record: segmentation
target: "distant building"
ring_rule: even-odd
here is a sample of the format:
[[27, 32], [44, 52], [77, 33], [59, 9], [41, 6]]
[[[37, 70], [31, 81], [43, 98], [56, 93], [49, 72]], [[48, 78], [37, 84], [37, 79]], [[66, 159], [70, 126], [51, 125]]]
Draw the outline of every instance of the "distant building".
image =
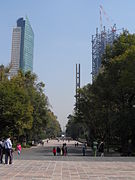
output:
[[34, 34], [31, 26], [27, 17], [25, 18], [27, 19], [19, 18], [17, 21], [17, 27], [13, 28], [12, 39], [12, 43], [11, 60], [11, 64], [10, 75], [11, 77], [17, 74], [19, 69], [20, 69], [25, 73], [28, 71], [33, 71], [33, 57], [34, 39]]

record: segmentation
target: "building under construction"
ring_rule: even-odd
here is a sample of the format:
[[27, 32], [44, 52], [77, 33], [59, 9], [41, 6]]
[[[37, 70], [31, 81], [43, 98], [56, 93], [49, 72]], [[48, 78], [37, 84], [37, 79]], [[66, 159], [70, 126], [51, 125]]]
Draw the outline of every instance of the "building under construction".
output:
[[101, 66], [101, 59], [103, 54], [104, 54], [106, 46], [107, 45], [109, 44], [110, 45], [112, 44], [114, 40], [118, 35], [116, 32], [116, 25], [114, 25], [112, 29], [111, 27], [111, 30], [106, 30], [105, 25], [103, 29], [99, 34], [98, 29], [97, 27], [96, 32], [96, 34], [94, 35], [92, 35], [92, 80], [93, 82], [95, 78], [98, 74], [99, 70]]

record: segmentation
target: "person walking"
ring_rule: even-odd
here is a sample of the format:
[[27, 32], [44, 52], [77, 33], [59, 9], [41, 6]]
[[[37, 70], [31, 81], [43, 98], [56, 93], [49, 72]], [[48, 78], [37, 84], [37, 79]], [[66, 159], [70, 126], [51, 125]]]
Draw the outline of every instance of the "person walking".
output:
[[102, 140], [101, 143], [100, 142], [98, 150], [99, 152], [101, 157], [105, 156], [104, 155], [104, 142]]
[[128, 149], [126, 150], [128, 150], [127, 154], [128, 156], [132, 156], [132, 142], [130, 138], [128, 141]]
[[84, 144], [82, 150], [83, 156], [85, 156], [86, 148]]
[[57, 156], [59, 156], [61, 151], [60, 147], [58, 145], [57, 147]]
[[64, 150], [64, 154], [66, 157], [67, 153], [67, 146], [65, 146]]
[[17, 150], [19, 157], [21, 153], [21, 144], [19, 142], [17, 145]]
[[53, 147], [53, 153], [55, 157], [56, 155], [56, 149], [57, 148]]
[[62, 156], [64, 156], [64, 150], [65, 152], [64, 146], [63, 144], [62, 149]]
[[12, 143], [10, 139], [10, 136], [6, 139], [5, 144], [5, 164], [8, 164], [8, 156], [9, 158], [9, 164], [12, 164], [13, 162], [13, 156], [12, 151], [13, 153], [12, 147]]
[[4, 143], [5, 145], [4, 140], [3, 138], [1, 141], [0, 139], [0, 163], [3, 163], [3, 155], [5, 152], [5, 147]]
[[97, 148], [98, 144], [97, 141], [94, 141], [93, 144], [93, 149], [95, 158], [97, 155]]

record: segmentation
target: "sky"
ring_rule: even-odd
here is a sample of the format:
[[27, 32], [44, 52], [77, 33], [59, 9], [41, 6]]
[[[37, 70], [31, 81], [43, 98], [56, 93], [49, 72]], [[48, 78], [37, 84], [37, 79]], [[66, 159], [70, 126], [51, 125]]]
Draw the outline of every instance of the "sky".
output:
[[[106, 12], [106, 17], [102, 12], [102, 24], [109, 28], [115, 23], [118, 29], [124, 28], [133, 34], [135, 31], [135, 0], [70, 0], [24, 0], [20, 1], [16, 0], [0, 0], [0, 18], [1, 16], [0, 25], [0, 64], [8, 65], [10, 63], [11, 57], [12, 30], [16, 25], [16, 21], [18, 18], [28, 16], [30, 22], [34, 32], [35, 37], [34, 40], [34, 66], [33, 70], [38, 76], [38, 80], [45, 82], [45, 93], [48, 97], [51, 109], [57, 117], [63, 130], [67, 122], [67, 116], [73, 112], [75, 101], [75, 77], [76, 71], [75, 73], [76, 64], [80, 63], [81, 67], [81, 87], [91, 82], [91, 69], [92, 65], [91, 44], [91, 36], [95, 34], [96, 28], [97, 26], [100, 30], [100, 5], [102, 5], [105, 12]], [[108, 17], [110, 21], [106, 21]]]

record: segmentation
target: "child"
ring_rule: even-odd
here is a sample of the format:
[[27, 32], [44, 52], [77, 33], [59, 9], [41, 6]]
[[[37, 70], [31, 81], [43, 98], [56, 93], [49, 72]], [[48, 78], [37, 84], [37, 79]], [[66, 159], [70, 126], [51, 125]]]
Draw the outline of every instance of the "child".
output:
[[53, 147], [53, 151], [54, 157], [56, 154], [56, 149], [57, 148]]
[[21, 152], [21, 144], [17, 144], [17, 148], [18, 154], [19, 156]]

